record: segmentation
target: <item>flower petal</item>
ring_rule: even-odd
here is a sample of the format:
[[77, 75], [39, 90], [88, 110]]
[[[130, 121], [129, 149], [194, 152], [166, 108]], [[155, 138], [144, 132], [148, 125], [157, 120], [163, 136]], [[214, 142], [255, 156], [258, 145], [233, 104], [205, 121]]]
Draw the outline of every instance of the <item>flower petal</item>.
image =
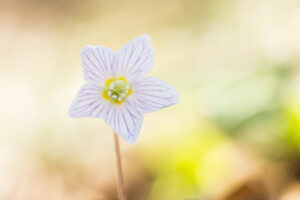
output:
[[154, 64], [154, 55], [150, 37], [146, 34], [132, 40], [119, 50], [116, 54], [114, 68], [115, 66], [115, 72], [116, 76], [124, 76], [130, 80], [134, 80], [138, 78], [138, 77], [142, 77], [151, 70]]
[[137, 106], [140, 111], [144, 113], [152, 112], [172, 105], [177, 103], [178, 101], [178, 94], [176, 90], [171, 85], [164, 81], [158, 78], [154, 77], [146, 77], [137, 81], [133, 84], [132, 89], [133, 92], [131, 96], [129, 96], [128, 101], [130, 101], [133, 105]]
[[138, 112], [129, 104], [125, 102], [121, 105], [116, 105], [111, 103], [105, 113], [103, 117], [103, 118], [108, 125], [120, 136], [129, 143], [134, 143], [136, 140], [140, 132], [141, 127], [143, 122], [143, 114], [139, 112]]
[[98, 118], [102, 117], [102, 116], [105, 111], [107, 107], [108, 102], [104, 100], [100, 94], [101, 94], [101, 88], [96, 86], [89, 83], [85, 83], [82, 87], [78, 93], [71, 106], [69, 112], [69, 116], [74, 118], [89, 117]]
[[111, 49], [105, 47], [99, 46], [92, 46], [88, 45], [83, 48], [81, 52], [81, 59], [83, 68], [83, 72], [85, 80], [91, 83], [96, 85], [103, 84], [106, 79], [112, 77], [113, 73], [113, 69], [114, 51]]

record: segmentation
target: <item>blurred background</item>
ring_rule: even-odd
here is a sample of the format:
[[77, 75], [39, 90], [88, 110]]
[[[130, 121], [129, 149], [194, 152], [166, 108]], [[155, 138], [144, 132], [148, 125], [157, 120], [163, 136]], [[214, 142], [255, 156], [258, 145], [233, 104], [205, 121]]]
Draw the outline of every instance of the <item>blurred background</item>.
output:
[[152, 39], [156, 59], [155, 68], [149, 73], [167, 81], [177, 88], [180, 94], [179, 104], [145, 116], [144, 124], [136, 144], [132, 145], [121, 141], [126, 190], [130, 200], [300, 200], [300, 4], [299, 0], [154, 0], [150, 1], [92, 0], [0, 0], [0, 194], [0, 200], [116, 200], [116, 173], [112, 131], [101, 119], [73, 119], [68, 116], [68, 109], [80, 86], [84, 83], [80, 61], [80, 49], [87, 44], [107, 46], [117, 50], [134, 37], [148, 33]]

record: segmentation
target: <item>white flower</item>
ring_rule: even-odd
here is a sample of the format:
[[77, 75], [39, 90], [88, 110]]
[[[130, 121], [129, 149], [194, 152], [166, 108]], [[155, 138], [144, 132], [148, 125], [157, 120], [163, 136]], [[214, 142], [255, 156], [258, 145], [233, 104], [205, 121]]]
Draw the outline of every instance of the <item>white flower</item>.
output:
[[143, 114], [155, 111], [174, 104], [178, 102], [178, 94], [174, 88], [164, 81], [155, 77], [144, 77], [152, 69], [154, 62], [154, 55], [151, 43], [151, 38], [147, 35], [143, 35], [132, 40], [123, 47], [119, 51], [115, 52], [111, 49], [101, 46], [85, 46], [81, 53], [81, 57], [84, 77], [86, 81], [78, 93], [69, 110], [69, 115], [76, 118], [81, 117], [86, 117], [103, 118], [117, 134], [130, 143], [134, 143], [138, 137], [143, 121]]

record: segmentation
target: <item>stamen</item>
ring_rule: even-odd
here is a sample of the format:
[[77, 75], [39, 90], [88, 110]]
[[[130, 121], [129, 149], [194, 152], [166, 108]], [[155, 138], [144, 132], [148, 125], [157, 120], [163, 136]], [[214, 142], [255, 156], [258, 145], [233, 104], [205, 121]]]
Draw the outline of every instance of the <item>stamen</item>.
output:
[[116, 78], [112, 78], [108, 80], [105, 82], [109, 82], [106, 85], [105, 92], [104, 90], [103, 96], [106, 100], [110, 100], [114, 103], [119, 104], [123, 102], [127, 96], [129, 96], [131, 93], [130, 85], [125, 81], [127, 80], [120, 80], [119, 78], [115, 79]]
[[113, 81], [110, 85], [110, 89], [113, 89], [114, 87], [114, 83]]

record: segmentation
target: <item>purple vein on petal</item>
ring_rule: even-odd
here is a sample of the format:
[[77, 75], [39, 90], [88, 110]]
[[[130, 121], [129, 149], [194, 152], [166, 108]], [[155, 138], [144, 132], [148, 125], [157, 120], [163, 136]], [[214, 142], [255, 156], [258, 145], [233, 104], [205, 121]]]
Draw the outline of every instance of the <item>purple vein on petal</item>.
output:
[[100, 111], [98, 111], [98, 113], [94, 116], [99, 116], [100, 114], [106, 107], [105, 105], [102, 105], [102, 107]]
[[[135, 70], [135, 66], [136, 64], [140, 59], [140, 58], [144, 57], [142, 55], [144, 52], [145, 47], [143, 45], [142, 48], [138, 56], [137, 55], [137, 60], [135, 62], [132, 66], [127, 66], [130, 67], [128, 73], [132, 73], [133, 70]], [[129, 57], [132, 58], [132, 55]]]
[[[107, 74], [108, 72], [107, 67], [103, 59], [102, 58], [103, 55], [101, 55], [100, 47], [99, 49], [98, 47], [97, 52], [101, 61], [103, 65], [103, 67], [106, 72]], [[102, 52], [103, 54], [104, 49]]]
[[102, 65], [101, 65], [100, 61], [98, 57], [92, 49], [92, 53], [94, 56], [99, 65], [99, 70], [98, 68], [99, 72], [101, 69], [101, 73], [105, 73], [104, 72], [102, 68], [104, 68], [100, 66], [103, 66], [103, 62]]
[[126, 127], [128, 134], [130, 131], [128, 127], [128, 125], [126, 119], [124, 115], [124, 113], [122, 113], [122, 116]]
[[99, 71], [98, 67], [97, 66], [90, 58], [87, 53], [84, 53], [84, 57], [85, 55], [86, 57], [93, 66]]
[[96, 76], [97, 77], [99, 77], [99, 74], [97, 74], [90, 70], [90, 68], [88, 64], [84, 61], [82, 61], [83, 64], [85, 68], [84, 70], [87, 72], [88, 72]]

